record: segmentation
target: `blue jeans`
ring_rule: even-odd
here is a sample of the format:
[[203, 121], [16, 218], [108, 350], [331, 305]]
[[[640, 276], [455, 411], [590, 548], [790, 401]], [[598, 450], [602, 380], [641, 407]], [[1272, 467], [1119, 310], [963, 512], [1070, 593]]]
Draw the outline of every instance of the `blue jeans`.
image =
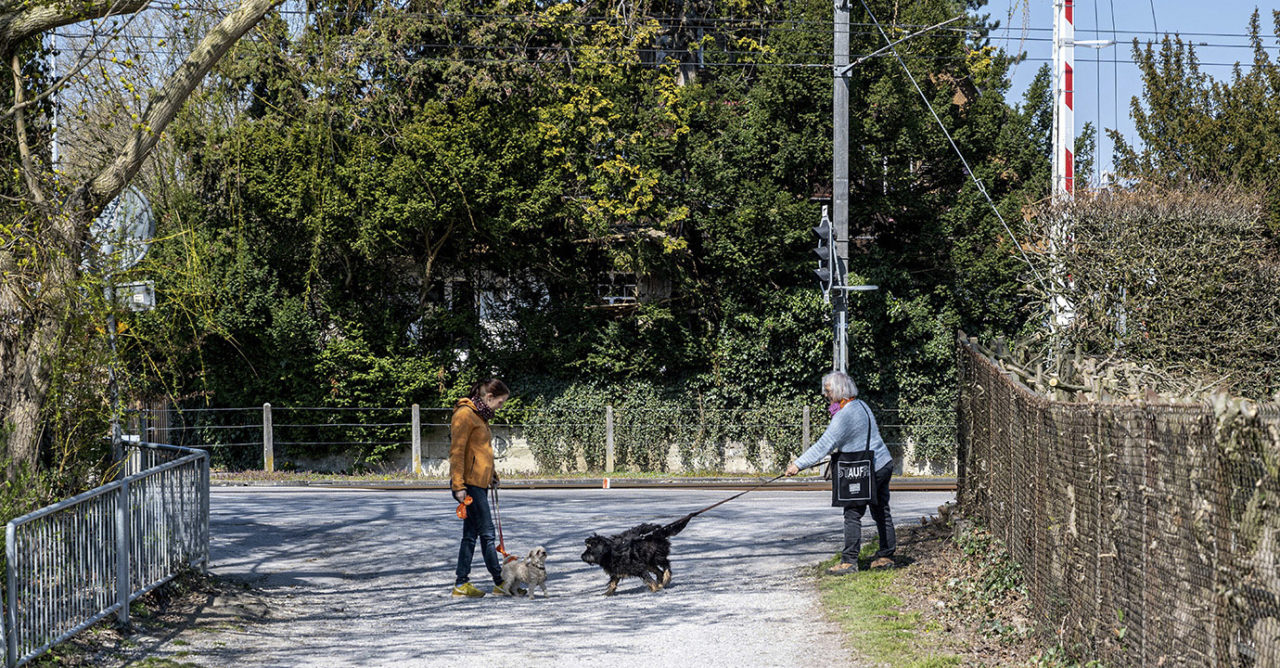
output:
[[844, 508], [844, 548], [842, 552], [842, 562], [858, 564], [862, 532], [861, 521], [868, 506], [877, 528], [879, 540], [879, 548], [872, 559], [892, 556], [896, 548], [896, 536], [889, 506], [890, 494], [889, 483], [893, 473], [893, 464], [892, 462], [874, 473], [877, 501], [876, 505], [854, 504]]
[[502, 564], [496, 548], [497, 543], [493, 516], [488, 501], [488, 490], [478, 487], [467, 485], [466, 490], [473, 502], [467, 507], [467, 516], [463, 523], [463, 534], [458, 556], [456, 572], [456, 586], [468, 582], [477, 538], [479, 538], [484, 562], [495, 583], [499, 585], [502, 581]]

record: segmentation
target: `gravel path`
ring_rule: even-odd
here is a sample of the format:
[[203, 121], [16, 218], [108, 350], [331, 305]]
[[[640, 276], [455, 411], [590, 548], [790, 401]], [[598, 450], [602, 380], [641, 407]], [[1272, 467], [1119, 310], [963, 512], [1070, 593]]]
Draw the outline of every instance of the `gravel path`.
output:
[[[671, 519], [729, 495], [719, 490], [511, 490], [501, 493], [504, 527], [511, 552], [526, 552], [539, 543], [548, 549], [549, 598], [465, 600], [450, 597], [460, 526], [446, 493], [220, 488], [212, 495], [212, 572], [250, 582], [264, 591], [271, 610], [263, 619], [221, 625], [215, 632], [188, 632], [156, 648], [152, 655], [210, 666], [434, 666], [487, 665], [734, 666], [848, 665], [851, 660], [835, 628], [819, 619], [816, 592], [806, 568], [839, 550], [839, 516], [824, 492], [754, 492], [695, 519], [673, 541], [673, 581], [668, 589], [651, 595], [639, 580], [625, 579], [616, 597], [601, 597], [607, 578], [599, 568], [581, 562], [582, 539], [593, 531], [614, 533], [644, 521]], [[949, 493], [894, 493], [893, 512], [899, 523], [912, 522], [952, 497]], [[478, 549], [473, 581], [488, 585]]]

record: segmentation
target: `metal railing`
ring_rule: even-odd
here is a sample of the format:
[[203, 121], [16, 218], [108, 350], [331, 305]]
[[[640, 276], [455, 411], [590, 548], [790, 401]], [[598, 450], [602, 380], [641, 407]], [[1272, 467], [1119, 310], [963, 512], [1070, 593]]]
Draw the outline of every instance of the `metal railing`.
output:
[[24, 665], [47, 649], [114, 614], [121, 624], [128, 624], [130, 603], [191, 566], [207, 567], [209, 543], [209, 455], [205, 451], [160, 444], [131, 444], [123, 478], [12, 520], [6, 525], [7, 586], [4, 604], [5, 666]]

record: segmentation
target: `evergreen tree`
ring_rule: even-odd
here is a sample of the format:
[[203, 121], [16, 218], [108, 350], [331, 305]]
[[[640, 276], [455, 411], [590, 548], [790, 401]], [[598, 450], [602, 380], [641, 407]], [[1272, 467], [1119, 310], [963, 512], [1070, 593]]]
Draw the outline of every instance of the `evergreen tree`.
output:
[[[277, 17], [223, 64], [202, 102], [233, 114], [188, 114], [175, 136], [183, 161], [172, 220], [188, 226], [209, 272], [222, 284], [198, 346], [174, 337], [165, 354], [179, 371], [152, 390], [204, 390], [219, 404], [354, 402], [364, 396], [409, 396], [422, 403], [445, 402], [464, 378], [495, 371], [549, 391], [577, 382], [654, 383], [682, 396], [714, 395], [735, 406], [811, 395], [830, 359], [831, 319], [812, 275], [811, 229], [831, 180], [830, 6], [817, 1], [704, 4], [454, 4], [432, 0], [401, 8], [379, 3], [318, 5], [302, 30]], [[1043, 71], [1020, 108], [1005, 103], [1011, 58], [985, 42], [993, 23], [973, 14], [985, 3], [932, 0], [902, 6], [884, 0], [870, 5], [894, 36], [969, 11], [972, 27], [922, 35], [897, 48], [1014, 232], [1001, 227], [894, 57], [871, 58], [852, 71], [851, 188], [852, 279], [881, 285], [880, 295], [855, 295], [850, 326], [854, 374], [877, 402], [916, 410], [915, 423], [934, 423], [953, 397], [952, 343], [957, 326], [979, 334], [1016, 332], [1037, 314], [1018, 249], [1023, 208], [1048, 192], [1048, 74]], [[636, 301], [602, 302], [611, 282], [638, 284]], [[879, 32], [860, 29], [852, 42], [855, 56], [883, 46]], [[191, 249], [171, 245], [157, 256], [175, 264]], [[429, 383], [406, 382], [412, 374], [433, 376]], [[166, 323], [163, 307], [150, 326]]]

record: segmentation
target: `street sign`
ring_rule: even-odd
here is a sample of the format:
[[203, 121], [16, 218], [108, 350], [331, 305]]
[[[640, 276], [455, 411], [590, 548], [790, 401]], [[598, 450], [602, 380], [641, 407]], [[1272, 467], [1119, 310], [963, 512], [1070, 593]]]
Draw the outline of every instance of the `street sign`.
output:
[[156, 225], [149, 202], [139, 189], [131, 186], [123, 191], [104, 208], [102, 213], [92, 222], [90, 232], [102, 258], [101, 267], [105, 273], [128, 270], [143, 259], [156, 232]]
[[115, 285], [114, 290], [115, 297], [120, 304], [131, 311], [142, 311], [155, 309], [155, 296], [154, 281], [141, 281]]

